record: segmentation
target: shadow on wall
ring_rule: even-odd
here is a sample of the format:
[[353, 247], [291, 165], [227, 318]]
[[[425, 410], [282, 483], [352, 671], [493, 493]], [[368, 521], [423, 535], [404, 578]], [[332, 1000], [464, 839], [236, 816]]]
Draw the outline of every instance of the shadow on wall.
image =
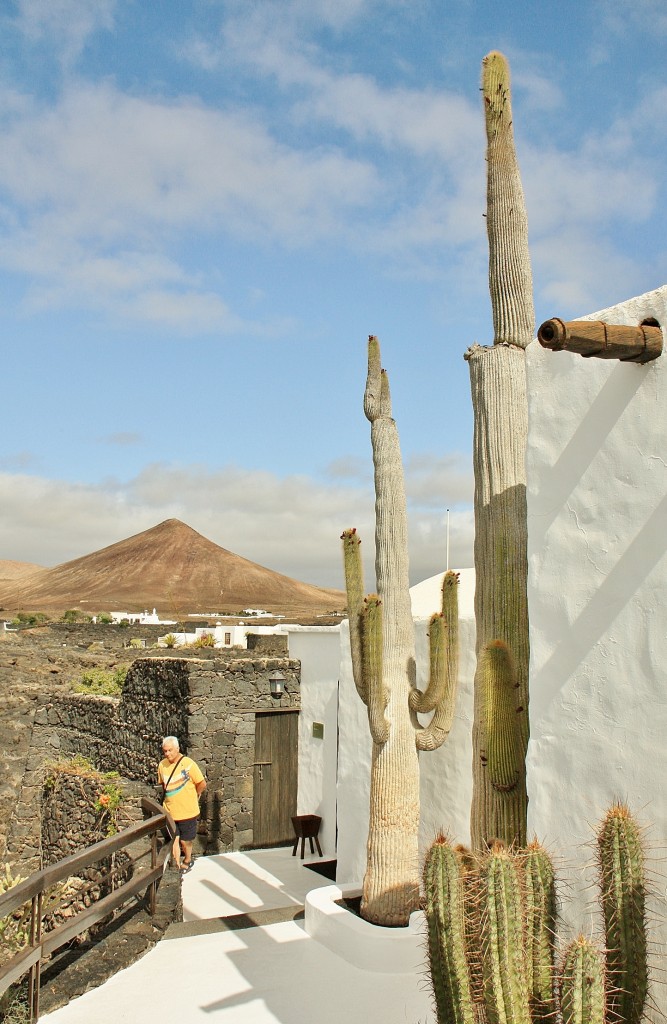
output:
[[[614, 369], [592, 402], [587, 413], [580, 423], [548, 474], [546, 491], [549, 499], [549, 510], [532, 511], [529, 528], [530, 550], [542, 549], [548, 531], [553, 525], [559, 513], [608, 439], [611, 432], [642, 386], [651, 381], [650, 371], [641, 366], [627, 366], [618, 364]], [[540, 495], [532, 494], [532, 502], [539, 505]], [[568, 354], [561, 354], [568, 360], [572, 357]], [[550, 357], [554, 359], [561, 357], [557, 355]]]
[[667, 551], [667, 494], [654, 510], [611, 571], [605, 578], [576, 620], [560, 636], [560, 640], [550, 657], [531, 675], [531, 685], [536, 691], [545, 692], [551, 679], [551, 688], [554, 694], [560, 682], [567, 682], [598, 641], [609, 633], [617, 616], [632, 600], [639, 588], [644, 586], [651, 572]]

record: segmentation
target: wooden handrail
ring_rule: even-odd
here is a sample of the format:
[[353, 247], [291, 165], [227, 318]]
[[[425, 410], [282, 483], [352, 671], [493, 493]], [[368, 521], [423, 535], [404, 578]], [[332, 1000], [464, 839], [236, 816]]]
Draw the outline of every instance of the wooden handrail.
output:
[[[30, 972], [30, 1019], [35, 1022], [39, 1016], [39, 979], [41, 959], [50, 954], [109, 915], [138, 893], [149, 889], [151, 913], [154, 913], [155, 887], [164, 872], [165, 865], [171, 853], [172, 842], [168, 842], [157, 852], [155, 838], [165, 826], [172, 840], [176, 835], [176, 827], [173, 819], [158, 802], [145, 796], [141, 801], [142, 812], [149, 817], [124, 830], [35, 873], [0, 896], [0, 920], [32, 900], [30, 933], [33, 938], [29, 944], [13, 956], [0, 970], [0, 996], [25, 974]], [[66, 878], [147, 836], [152, 838], [150, 869], [139, 872], [117, 889], [44, 935], [41, 929], [41, 897], [46, 890]], [[40, 908], [36, 915], [36, 905]]]

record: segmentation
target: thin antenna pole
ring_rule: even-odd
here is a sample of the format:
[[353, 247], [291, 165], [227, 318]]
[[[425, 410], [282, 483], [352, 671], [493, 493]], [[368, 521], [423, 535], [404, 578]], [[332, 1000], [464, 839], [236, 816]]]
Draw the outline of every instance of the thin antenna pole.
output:
[[450, 511], [447, 507], [447, 519], [446, 542], [446, 570], [449, 571], [449, 554], [450, 532]]

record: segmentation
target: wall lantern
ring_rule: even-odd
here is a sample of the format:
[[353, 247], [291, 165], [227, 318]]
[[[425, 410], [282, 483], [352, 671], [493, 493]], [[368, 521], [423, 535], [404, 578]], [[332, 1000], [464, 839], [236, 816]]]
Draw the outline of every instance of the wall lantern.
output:
[[269, 677], [270, 692], [272, 697], [280, 699], [284, 692], [285, 676], [280, 671], [274, 671]]

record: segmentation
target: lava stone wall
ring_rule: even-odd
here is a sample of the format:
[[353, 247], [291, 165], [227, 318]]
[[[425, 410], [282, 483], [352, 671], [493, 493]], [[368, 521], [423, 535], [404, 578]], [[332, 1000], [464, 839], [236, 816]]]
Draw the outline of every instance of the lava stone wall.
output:
[[[106, 780], [102, 775], [53, 771], [47, 774], [42, 796], [40, 822], [41, 858], [43, 866], [48, 866], [106, 838], [109, 815], [96, 806]], [[102, 898], [129, 879], [134, 871], [132, 861], [125, 851], [120, 851], [112, 857], [101, 860], [72, 876], [63, 884], [56, 911], [47, 915], [47, 929], [67, 919]], [[118, 809], [119, 827], [129, 824], [130, 811], [121, 805]]]
[[[138, 790], [153, 796], [163, 736], [178, 735], [182, 750], [198, 762], [207, 779], [208, 791], [202, 803], [200, 847], [212, 853], [252, 845], [253, 780], [255, 712], [280, 709], [300, 709], [300, 664], [288, 658], [250, 657], [221, 658], [215, 651], [202, 657], [152, 656], [139, 658], [129, 669], [121, 698], [68, 694], [59, 695], [36, 712], [16, 813], [11, 823], [7, 843], [8, 860], [22, 863], [22, 870], [36, 870], [41, 862], [40, 820], [46, 763], [79, 753], [89, 759], [100, 772], [118, 771], [123, 779], [137, 783]], [[269, 675], [278, 670], [285, 676], [285, 692], [278, 701], [270, 696]]]

